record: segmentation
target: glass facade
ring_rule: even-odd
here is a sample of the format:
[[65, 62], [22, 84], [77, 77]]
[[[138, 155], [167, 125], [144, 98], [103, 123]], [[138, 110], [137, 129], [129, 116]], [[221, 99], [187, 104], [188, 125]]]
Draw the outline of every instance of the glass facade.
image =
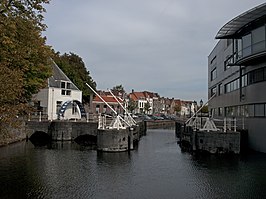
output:
[[217, 78], [217, 71], [215, 67], [211, 72], [211, 80], [213, 80]]
[[224, 107], [219, 107], [218, 110], [218, 114], [215, 110], [217, 109], [214, 109], [212, 110], [213, 116], [217, 116], [234, 117], [261, 117], [266, 118], [266, 103], [259, 103], [257, 104], [253, 104], [234, 106]]
[[250, 31], [240, 39], [236, 39], [235, 41], [234, 54], [236, 54], [236, 58], [235, 60], [237, 61], [248, 56], [265, 51], [266, 51], [266, 34], [265, 27], [266, 25], [265, 24], [263, 25]]
[[[241, 79], [242, 87], [246, 87], [246, 86], [254, 84], [259, 82], [266, 81], [266, 67], [263, 67], [249, 72], [243, 75], [242, 75]], [[234, 80], [226, 84], [225, 83], [224, 89], [224, 93], [228, 93], [239, 89], [240, 87], [240, 79], [238, 78]], [[219, 92], [219, 96], [221, 93], [222, 92]], [[220, 83], [219, 85], [221, 85]]]

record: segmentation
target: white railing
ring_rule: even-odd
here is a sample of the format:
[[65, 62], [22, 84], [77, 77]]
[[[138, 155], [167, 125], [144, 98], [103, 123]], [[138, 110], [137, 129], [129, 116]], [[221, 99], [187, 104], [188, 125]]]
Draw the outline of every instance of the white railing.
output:
[[[237, 130], [237, 119], [235, 118], [228, 118], [226, 117], [222, 119], [215, 119], [207, 117], [192, 117], [194, 118], [190, 118], [189, 122], [185, 125], [190, 126], [194, 129], [193, 130], [205, 131], [209, 132], [210, 131], [221, 131], [223, 132], [232, 131], [236, 132]], [[242, 121], [242, 129], [244, 129], [244, 121]]]

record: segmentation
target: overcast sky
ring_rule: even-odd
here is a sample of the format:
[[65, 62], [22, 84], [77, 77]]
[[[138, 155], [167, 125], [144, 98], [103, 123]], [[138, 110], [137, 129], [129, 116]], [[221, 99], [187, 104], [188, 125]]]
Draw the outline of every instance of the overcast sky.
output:
[[217, 42], [214, 38], [221, 27], [230, 20], [243, 12], [264, 2], [263, 0], [63, 0], [52, 0], [46, 8], [45, 21], [48, 27], [44, 34], [47, 38], [47, 44], [52, 46], [57, 51], [64, 53], [72, 52], [78, 54], [83, 60], [92, 77], [97, 84], [97, 89], [104, 90], [122, 84], [127, 92], [147, 90], [153, 92], [157, 92], [161, 96], [186, 100], [207, 100], [207, 58]]

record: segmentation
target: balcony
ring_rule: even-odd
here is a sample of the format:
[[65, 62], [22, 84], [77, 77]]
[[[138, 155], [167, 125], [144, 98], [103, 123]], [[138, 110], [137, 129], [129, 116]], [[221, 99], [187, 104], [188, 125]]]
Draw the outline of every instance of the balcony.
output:
[[264, 40], [251, 45], [247, 46], [237, 53], [236, 52], [228, 58], [225, 62], [225, 68], [226, 66], [243, 65], [241, 66], [250, 65], [260, 62], [265, 60], [266, 54], [266, 40]]

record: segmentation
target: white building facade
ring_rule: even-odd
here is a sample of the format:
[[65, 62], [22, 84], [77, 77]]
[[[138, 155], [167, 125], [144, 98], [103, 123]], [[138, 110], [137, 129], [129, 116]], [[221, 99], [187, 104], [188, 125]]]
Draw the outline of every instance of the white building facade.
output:
[[34, 97], [33, 101], [35, 101], [35, 107], [38, 107], [38, 113], [45, 117], [49, 120], [54, 120], [61, 119], [59, 120], [81, 119], [82, 117], [86, 117], [85, 111], [82, 105], [82, 93], [70, 80], [57, 65], [53, 61], [53, 74], [48, 80], [48, 86], [45, 88], [40, 90]]

